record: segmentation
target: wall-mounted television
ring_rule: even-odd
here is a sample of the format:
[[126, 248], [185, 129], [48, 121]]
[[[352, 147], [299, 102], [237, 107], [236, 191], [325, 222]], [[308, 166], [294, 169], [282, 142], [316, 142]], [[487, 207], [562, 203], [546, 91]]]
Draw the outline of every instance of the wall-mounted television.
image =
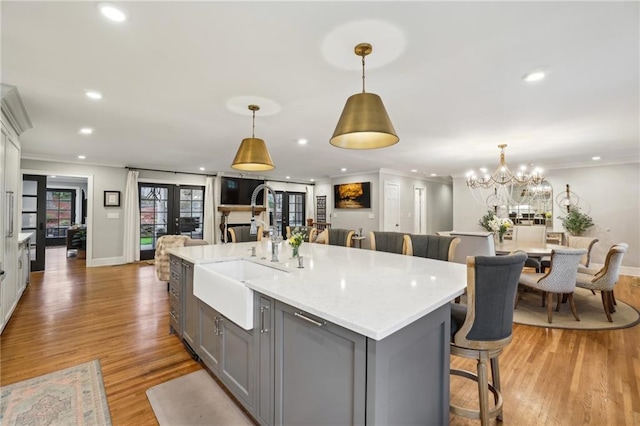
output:
[[[221, 179], [221, 204], [226, 205], [251, 205], [251, 195], [257, 186], [264, 183], [264, 180], [248, 179], [232, 177], [227, 177], [223, 176]], [[259, 192], [255, 204], [260, 206], [264, 204], [264, 190]]]

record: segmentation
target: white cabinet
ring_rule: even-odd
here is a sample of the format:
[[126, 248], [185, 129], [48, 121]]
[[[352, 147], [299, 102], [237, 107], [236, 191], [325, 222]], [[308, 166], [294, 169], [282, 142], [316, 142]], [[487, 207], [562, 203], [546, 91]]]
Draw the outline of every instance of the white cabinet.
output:
[[21, 200], [20, 149], [19, 134], [32, 127], [16, 88], [2, 84], [1, 89], [1, 122], [0, 159], [0, 231], [3, 240], [0, 250], [0, 268], [3, 272], [0, 288], [0, 332], [4, 328], [16, 307], [25, 286], [25, 275], [23, 266], [22, 255], [19, 251], [19, 200]]

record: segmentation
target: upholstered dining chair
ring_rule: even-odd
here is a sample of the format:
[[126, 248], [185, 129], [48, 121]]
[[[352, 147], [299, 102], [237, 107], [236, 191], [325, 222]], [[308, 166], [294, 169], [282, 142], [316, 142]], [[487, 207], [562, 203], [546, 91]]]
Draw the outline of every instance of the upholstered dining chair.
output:
[[[590, 263], [591, 253], [593, 247], [599, 240], [596, 238], [587, 237], [571, 236], [567, 236], [567, 246], [570, 248], [586, 249], [587, 253], [582, 256], [578, 270], [580, 271], [583, 268], [588, 268]], [[550, 257], [543, 257], [541, 261], [541, 272], [545, 272], [546, 268], [548, 268], [550, 261]]]
[[519, 280], [519, 284], [542, 291], [543, 293], [543, 307], [545, 303], [545, 295], [546, 293], [547, 316], [548, 323], [552, 323], [552, 312], [553, 294], [557, 295], [556, 311], [559, 310], [563, 295], [566, 295], [570, 305], [571, 310], [576, 320], [580, 321], [579, 317], [576, 310], [573, 298], [573, 292], [575, 292], [577, 271], [580, 259], [586, 252], [586, 249], [557, 249], [552, 251], [550, 266], [546, 273], [522, 273]]
[[316, 240], [317, 234], [317, 229], [313, 227], [305, 226], [296, 226], [292, 227], [287, 225], [285, 229], [286, 231], [286, 239], [290, 238], [292, 232], [301, 232], [305, 235], [304, 240], [306, 242], [312, 242]]
[[[542, 244], [546, 244], [546, 226], [538, 225], [527, 226], [515, 225], [512, 229], [512, 239], [518, 243], [529, 242]], [[536, 272], [541, 272], [541, 260], [530, 256], [524, 266], [535, 268]]]
[[231, 243], [247, 242], [254, 241], [262, 241], [263, 230], [262, 226], [258, 226], [258, 230], [256, 235], [250, 235], [250, 226], [236, 226], [234, 227], [229, 227], [228, 231], [230, 238]]
[[324, 232], [325, 234], [324, 243], [328, 245], [342, 246], [347, 247], [352, 247], [353, 243], [352, 238], [355, 232], [354, 230], [341, 229], [337, 228], [326, 228]]
[[411, 256], [416, 256], [445, 261], [453, 261], [455, 254], [456, 248], [460, 241], [460, 238], [449, 236], [414, 234], [408, 234], [404, 236], [405, 250], [404, 254]]
[[601, 294], [604, 311], [608, 321], [613, 322], [611, 315], [615, 310], [615, 306], [614, 288], [619, 279], [619, 271], [623, 257], [629, 245], [622, 243], [612, 246], [608, 251], [603, 268], [594, 274], [582, 272], [578, 273], [576, 279], [576, 286], [594, 291], [599, 290]]
[[457, 245], [453, 262], [466, 264], [466, 258], [469, 256], [496, 256], [495, 247], [494, 234], [491, 232], [462, 232], [452, 231], [449, 235], [460, 239], [460, 243]]
[[405, 240], [404, 238], [405, 234], [397, 232], [392, 232], [370, 231], [369, 234], [370, 244], [371, 250], [400, 254], [404, 254], [406, 250], [405, 245]]
[[[451, 304], [451, 338], [450, 351], [451, 355], [477, 360], [477, 373], [451, 368], [451, 374], [473, 380], [478, 383], [479, 397], [479, 411], [451, 404], [450, 411], [454, 414], [480, 420], [483, 426], [489, 424], [489, 419], [496, 417], [502, 421], [502, 397], [500, 381], [498, 357], [502, 351], [511, 341], [514, 304], [520, 274], [527, 256], [525, 252], [516, 252], [506, 256], [483, 256], [467, 257], [467, 304]], [[489, 391], [494, 395], [494, 407], [489, 409]], [[490, 363], [492, 383], [488, 381], [487, 363]]]

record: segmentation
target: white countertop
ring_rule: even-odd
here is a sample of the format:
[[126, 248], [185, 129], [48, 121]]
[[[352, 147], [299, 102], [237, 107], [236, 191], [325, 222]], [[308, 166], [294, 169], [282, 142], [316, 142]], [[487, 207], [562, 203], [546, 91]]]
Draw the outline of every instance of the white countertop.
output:
[[18, 236], [18, 243], [21, 244], [28, 240], [29, 239], [33, 236], [33, 234], [32, 232], [29, 232], [25, 233], [19, 233]]
[[[205, 263], [226, 258], [245, 258], [289, 271], [289, 274], [250, 280], [245, 283], [247, 287], [375, 340], [381, 340], [462, 294], [466, 286], [466, 266], [461, 264], [373, 251], [311, 243], [305, 243], [300, 248], [300, 255], [304, 257], [304, 269], [297, 269], [297, 259], [291, 259], [292, 249], [285, 243], [280, 243], [279, 262], [271, 264], [270, 241], [197, 246], [169, 249], [170, 253], [175, 254], [192, 263]], [[257, 246], [257, 257], [250, 258], [250, 249]]]

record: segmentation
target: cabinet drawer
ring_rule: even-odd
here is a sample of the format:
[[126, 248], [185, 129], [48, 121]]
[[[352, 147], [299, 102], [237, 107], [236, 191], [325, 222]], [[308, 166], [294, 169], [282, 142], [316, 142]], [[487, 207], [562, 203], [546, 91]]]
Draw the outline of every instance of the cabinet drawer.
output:
[[178, 276], [181, 272], [182, 263], [181, 259], [175, 256], [171, 255], [169, 263], [170, 263], [170, 270], [172, 273], [174, 272], [178, 274]]
[[180, 336], [182, 332], [180, 325], [180, 310], [179, 305], [172, 303], [171, 302], [169, 312], [170, 325]]
[[181, 292], [181, 286], [179, 282], [175, 282], [174, 280], [171, 280], [169, 284], [169, 292], [170, 298], [174, 298], [178, 300], [180, 300]]

